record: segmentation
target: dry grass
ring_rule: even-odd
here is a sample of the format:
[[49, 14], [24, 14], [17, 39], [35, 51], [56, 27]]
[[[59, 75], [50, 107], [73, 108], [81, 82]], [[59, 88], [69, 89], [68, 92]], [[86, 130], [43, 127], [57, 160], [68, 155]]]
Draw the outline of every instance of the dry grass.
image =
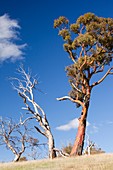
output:
[[31, 161], [15, 163], [1, 163], [0, 166], [0, 170], [113, 170], [113, 154], [97, 154], [99, 155], [88, 156], [84, 156], [72, 158], [60, 158], [52, 160], [47, 160]]

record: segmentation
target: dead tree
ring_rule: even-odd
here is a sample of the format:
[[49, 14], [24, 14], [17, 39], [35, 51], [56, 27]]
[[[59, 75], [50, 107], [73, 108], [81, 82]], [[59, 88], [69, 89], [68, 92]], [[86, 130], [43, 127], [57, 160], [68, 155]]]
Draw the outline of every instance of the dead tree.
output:
[[31, 145], [30, 137], [29, 137], [28, 133], [28, 129], [26, 125], [25, 124], [21, 124], [21, 122], [17, 123], [15, 123], [11, 118], [7, 118], [3, 119], [1, 116], [0, 121], [0, 145], [5, 145], [7, 149], [10, 149], [15, 156], [14, 160], [12, 161], [16, 162], [19, 161], [19, 160], [21, 156], [25, 151], [25, 149]]
[[90, 140], [90, 138], [88, 134], [86, 132], [86, 148], [84, 150], [84, 154], [87, 155], [91, 155], [91, 152], [92, 148], [96, 146], [96, 144]]
[[[36, 101], [35, 97], [34, 92], [37, 88], [38, 82], [36, 78], [32, 76], [31, 75], [30, 71], [26, 72], [22, 65], [18, 70], [17, 70], [21, 78], [11, 78], [16, 81], [14, 86], [14, 82], [13, 85], [14, 89], [17, 90], [19, 96], [22, 98], [25, 105], [26, 106], [21, 109], [27, 110], [32, 116], [33, 114], [33, 120], [34, 118], [37, 122], [37, 126], [35, 126], [36, 130], [41, 134], [46, 137], [48, 141], [49, 157], [50, 158], [55, 158], [56, 156], [56, 151], [53, 149], [55, 148], [54, 139], [51, 130], [46, 114], [39, 104]], [[17, 81], [17, 85], [16, 83]]]

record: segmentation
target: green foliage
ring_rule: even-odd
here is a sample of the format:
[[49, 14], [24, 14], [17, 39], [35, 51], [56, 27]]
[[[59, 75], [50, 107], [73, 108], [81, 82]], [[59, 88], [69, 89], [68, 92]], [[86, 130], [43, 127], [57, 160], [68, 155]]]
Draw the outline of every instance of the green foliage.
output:
[[72, 42], [73, 49], [76, 49], [76, 47], [81, 47], [83, 43], [85, 47], [92, 46], [94, 45], [95, 41], [95, 40], [92, 35], [88, 34], [90, 33], [86, 33], [84, 34], [79, 34], [79, 36], [78, 37], [74, 39], [73, 44]]
[[70, 29], [72, 31], [76, 34], [80, 33], [79, 32], [80, 24], [71, 24]]
[[[73, 52], [73, 50], [77, 50], [77, 48], [84, 48], [84, 50], [87, 54], [88, 55], [94, 57], [98, 60], [98, 57], [100, 54], [98, 50], [98, 48], [101, 48], [102, 52], [104, 49], [105, 56], [104, 54], [104, 59], [105, 57], [108, 61], [109, 55], [108, 57], [109, 50], [112, 50], [113, 48], [113, 19], [109, 18], [106, 18], [98, 17], [91, 13], [87, 13], [82, 16], [79, 17], [75, 23], [71, 24], [70, 23], [70, 28], [69, 25], [68, 27], [69, 23], [68, 19], [64, 17], [60, 17], [54, 21], [54, 28], [59, 28], [59, 35], [62, 36], [65, 41], [67, 41], [68, 42], [64, 44], [64, 48], [67, 52], [70, 48]], [[72, 33], [76, 34], [75, 37], [75, 39]], [[92, 55], [95, 53], [95, 56]], [[59, 26], [63, 25], [62, 26], [62, 27]], [[105, 64], [105, 63], [106, 62], [102, 63]], [[106, 64], [108, 64], [107, 61]]]
[[65, 41], [70, 40], [70, 35], [68, 30], [66, 29], [61, 29], [63, 30], [59, 31], [59, 35], [61, 35]]
[[91, 22], [93, 21], [97, 21], [98, 20], [96, 16], [94, 15], [96, 14], [91, 13], [88, 13], [84, 14], [84, 15], [79, 17], [77, 20], [77, 24], [81, 24], [86, 25]]
[[[65, 42], [63, 46], [64, 46], [64, 50], [67, 52], [74, 63], [66, 68], [67, 75], [69, 76], [69, 80], [72, 87], [72, 91], [69, 94], [72, 98], [81, 100], [82, 102], [84, 99], [86, 95], [87, 97], [87, 90], [84, 89], [87, 89], [89, 85], [90, 87], [90, 80], [94, 74], [96, 74], [103, 71], [105, 66], [110, 64], [112, 62], [113, 54], [113, 19], [111, 18], [105, 18], [99, 17], [92, 13], [86, 13], [78, 18], [75, 23], [69, 24], [69, 20], [68, 19], [64, 17], [60, 17], [54, 21], [54, 28], [58, 28], [59, 30], [59, 34], [63, 39]], [[76, 87], [72, 86], [73, 83]]]
[[58, 19], [54, 20], [54, 28], [58, 28], [60, 26], [64, 24], [65, 25], [69, 23], [68, 19], [63, 16], [60, 16]]
[[67, 43], [66, 42], [63, 46], [65, 51], [73, 50], [72, 49], [72, 45]]

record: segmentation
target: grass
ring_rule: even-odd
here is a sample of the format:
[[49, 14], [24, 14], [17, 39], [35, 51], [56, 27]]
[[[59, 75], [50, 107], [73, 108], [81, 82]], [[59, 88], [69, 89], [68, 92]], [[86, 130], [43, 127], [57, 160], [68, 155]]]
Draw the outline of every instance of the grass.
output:
[[97, 154], [99, 155], [84, 156], [72, 158], [59, 158], [52, 160], [46, 160], [30, 161], [14, 163], [1, 163], [0, 166], [0, 170], [113, 170], [113, 154]]

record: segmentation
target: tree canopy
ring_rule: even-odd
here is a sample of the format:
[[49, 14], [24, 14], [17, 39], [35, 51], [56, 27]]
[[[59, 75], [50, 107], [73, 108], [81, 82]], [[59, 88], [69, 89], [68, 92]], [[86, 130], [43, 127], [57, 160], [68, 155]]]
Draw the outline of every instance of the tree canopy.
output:
[[[54, 28], [58, 28], [59, 30], [59, 35], [63, 37], [64, 43], [64, 50], [69, 53], [71, 60], [75, 63], [70, 66], [66, 67], [67, 74], [70, 78], [70, 82], [72, 87], [72, 91], [70, 92], [70, 96], [75, 99], [83, 100], [86, 94], [87, 85], [88, 85], [93, 75], [99, 73], [103, 71], [106, 65], [110, 65], [111, 60], [112, 62], [113, 54], [113, 19], [111, 18], [107, 18], [97, 17], [95, 14], [91, 13], [86, 13], [78, 18], [75, 23], [69, 25], [69, 21], [66, 17], [62, 16], [55, 20], [54, 23]], [[95, 82], [91, 84], [90, 85], [91, 88], [100, 83], [103, 79], [101, 81]], [[112, 68], [108, 71], [110, 72]]]
[[[58, 100], [70, 100], [75, 103], [77, 107], [81, 106], [82, 107], [82, 111], [79, 120], [79, 124], [77, 136], [72, 150], [71, 155], [77, 155], [75, 154], [81, 155], [82, 153], [84, 142], [85, 131], [86, 127], [86, 122], [91, 95], [92, 88], [97, 85], [101, 83], [109, 74], [113, 74], [112, 69], [113, 71], [113, 66], [109, 68], [107, 67], [108, 70], [107, 70], [105, 74], [105, 66], [110, 66], [111, 61], [112, 63], [113, 55], [113, 19], [111, 18], [105, 18], [99, 17], [92, 13], [86, 13], [78, 18], [75, 23], [71, 24], [70, 24], [68, 19], [66, 17], [62, 16], [55, 20], [54, 23], [54, 28], [58, 28], [58, 34], [63, 38], [64, 42], [64, 49], [69, 55], [69, 56], [73, 63], [70, 65], [66, 67], [67, 75], [68, 75], [70, 84], [72, 88], [71, 93], [70, 91], [69, 96], [65, 96], [61, 98], [58, 98]], [[102, 72], [104, 72], [104, 74], [100, 79], [95, 82], [93, 81], [92, 77]]]

